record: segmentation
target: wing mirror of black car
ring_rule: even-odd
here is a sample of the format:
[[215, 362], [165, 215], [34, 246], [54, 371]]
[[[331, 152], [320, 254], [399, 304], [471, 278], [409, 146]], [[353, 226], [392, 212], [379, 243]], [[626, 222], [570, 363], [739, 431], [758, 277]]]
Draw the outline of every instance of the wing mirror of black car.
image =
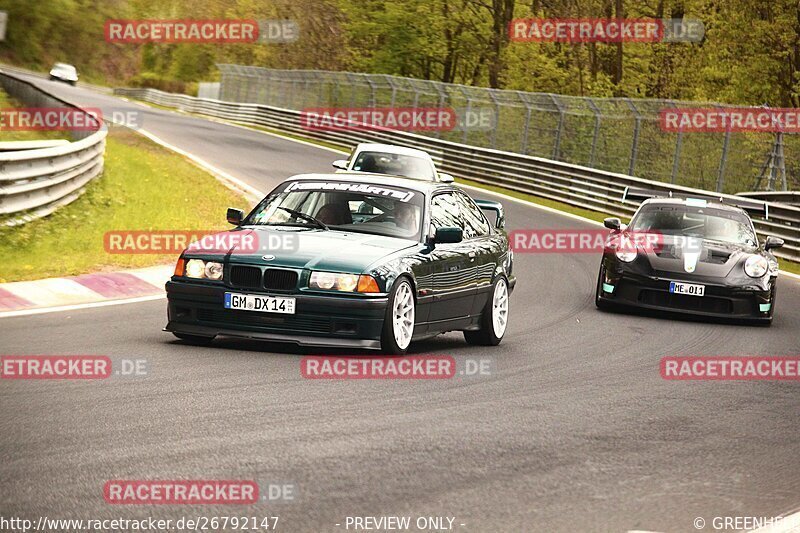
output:
[[[486, 213], [493, 213], [495, 216], [494, 226], [499, 229], [503, 229], [505, 226], [505, 220], [503, 207], [501, 203], [491, 200], [475, 199], [474, 201], [479, 208]], [[489, 218], [490, 222], [493, 219]]]
[[241, 209], [231, 208], [227, 208], [227, 220], [231, 225], [239, 226], [244, 218], [244, 214]]
[[622, 225], [620, 219], [615, 217], [610, 217], [604, 219], [603, 223], [605, 227], [614, 231], [620, 231]]
[[340, 170], [347, 170], [348, 164], [347, 160], [337, 160], [332, 163], [333, 167]]
[[441, 227], [436, 229], [434, 240], [435, 243], [439, 244], [454, 243], [460, 243], [463, 239], [463, 230], [459, 227]]
[[780, 238], [772, 236], [768, 236], [766, 239], [764, 248], [767, 250], [779, 248], [784, 245], [784, 240]]
[[440, 172], [439, 174], [438, 172], [439, 180], [440, 182], [445, 183], [453, 183], [455, 180], [453, 176], [449, 174]]

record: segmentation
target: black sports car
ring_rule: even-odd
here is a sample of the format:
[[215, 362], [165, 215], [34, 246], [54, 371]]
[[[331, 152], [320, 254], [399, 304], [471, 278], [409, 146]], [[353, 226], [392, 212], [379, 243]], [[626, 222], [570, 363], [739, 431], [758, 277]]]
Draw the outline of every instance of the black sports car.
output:
[[663, 193], [644, 191], [625, 191], [628, 197], [648, 197], [637, 210], [626, 228], [618, 218], [605, 218], [605, 226], [612, 231], [606, 244], [596, 286], [595, 299], [597, 307], [623, 306], [662, 310], [708, 316], [741, 319], [769, 324], [772, 320], [775, 304], [778, 262], [770, 251], [783, 245], [783, 240], [769, 236], [763, 244], [759, 243], [753, 223], [745, 209], [766, 212], [765, 204], [751, 201], [737, 202], [741, 207], [710, 198], [649, 197]]
[[[496, 346], [505, 334], [509, 312], [509, 296], [516, 282], [512, 272], [513, 255], [504, 228], [502, 205], [491, 201], [474, 201], [454, 184], [384, 176], [344, 174], [294, 176], [276, 187], [245, 217], [241, 210], [228, 209], [228, 221], [238, 227], [225, 233], [238, 243], [254, 236], [260, 244], [279, 242], [289, 245], [252, 251], [235, 244], [223, 250], [187, 249], [180, 257], [173, 277], [166, 285], [168, 300], [168, 331], [190, 342], [210, 342], [217, 334], [294, 343], [307, 346], [326, 346], [380, 349], [393, 354], [405, 353], [411, 341], [461, 329], [468, 343]], [[496, 222], [492, 224], [481, 209], [493, 212]]]

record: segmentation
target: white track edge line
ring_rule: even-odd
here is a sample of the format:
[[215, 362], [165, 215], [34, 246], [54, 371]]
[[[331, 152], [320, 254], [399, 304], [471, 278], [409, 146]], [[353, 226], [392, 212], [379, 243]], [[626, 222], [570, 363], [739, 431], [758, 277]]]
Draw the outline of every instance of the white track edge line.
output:
[[37, 308], [0, 312], [0, 318], [7, 318], [49, 313], [54, 312], [60, 312], [87, 309], [92, 308], [152, 301], [166, 298], [166, 294], [153, 295], [123, 299], [119, 299], [68, 305], [64, 306]]

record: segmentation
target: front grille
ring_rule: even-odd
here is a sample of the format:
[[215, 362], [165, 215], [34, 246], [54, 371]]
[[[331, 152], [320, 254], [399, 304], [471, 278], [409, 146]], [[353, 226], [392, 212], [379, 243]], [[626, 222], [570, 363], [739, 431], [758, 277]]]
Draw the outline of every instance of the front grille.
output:
[[231, 285], [243, 288], [259, 288], [261, 285], [262, 276], [261, 269], [257, 267], [234, 265], [231, 267], [230, 278]]
[[646, 289], [639, 292], [639, 302], [644, 304], [676, 309], [697, 311], [721, 314], [730, 314], [733, 310], [732, 302], [728, 299], [709, 296], [695, 296], [670, 293], [665, 291], [651, 290]]
[[278, 290], [291, 290], [296, 288], [298, 279], [298, 275], [296, 271], [277, 269], [267, 269], [264, 274], [263, 282], [263, 286], [265, 289]]
[[326, 317], [275, 314], [222, 309], [216, 309], [198, 308], [197, 313], [197, 319], [201, 322], [210, 322], [218, 324], [243, 325], [260, 327], [272, 330], [278, 333], [287, 333], [296, 332], [322, 334], [329, 334], [331, 330], [331, 320]]

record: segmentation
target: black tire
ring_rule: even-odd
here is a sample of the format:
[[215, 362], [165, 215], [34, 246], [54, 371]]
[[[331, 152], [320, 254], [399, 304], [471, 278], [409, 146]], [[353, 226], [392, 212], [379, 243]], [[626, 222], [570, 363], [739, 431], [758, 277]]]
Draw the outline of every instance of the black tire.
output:
[[69, 81], [69, 84], [72, 86], [76, 86], [77, 82], [75, 81]]
[[602, 286], [605, 270], [604, 266], [601, 264], [596, 285], [595, 300], [595, 304], [598, 309], [608, 309], [612, 306], [610, 303], [601, 299]]
[[188, 344], [202, 346], [207, 346], [212, 342], [215, 337], [214, 336], [210, 337], [200, 336], [173, 332], [174, 336]]
[[480, 329], [476, 330], [467, 330], [463, 331], [465, 340], [469, 345], [494, 346], [499, 345], [507, 329], [507, 324], [499, 338], [496, 334], [493, 323], [494, 301], [494, 296], [498, 283], [504, 283], [506, 287], [506, 291], [507, 299], [510, 292], [508, 289], [508, 282], [504, 276], [498, 276], [492, 286], [491, 293], [481, 314], [480, 323]]
[[[404, 347], [400, 347], [395, 337], [394, 326], [394, 315], [395, 303], [398, 293], [402, 287], [408, 287], [413, 297], [414, 291], [413, 286], [408, 278], [404, 277], [400, 277], [395, 282], [390, 294], [384, 319], [383, 328], [381, 338], [381, 348], [383, 353], [389, 355], [402, 355], [406, 353], [410, 344]], [[414, 298], [414, 315], [416, 318], [416, 311], [415, 307], [416, 301]]]

